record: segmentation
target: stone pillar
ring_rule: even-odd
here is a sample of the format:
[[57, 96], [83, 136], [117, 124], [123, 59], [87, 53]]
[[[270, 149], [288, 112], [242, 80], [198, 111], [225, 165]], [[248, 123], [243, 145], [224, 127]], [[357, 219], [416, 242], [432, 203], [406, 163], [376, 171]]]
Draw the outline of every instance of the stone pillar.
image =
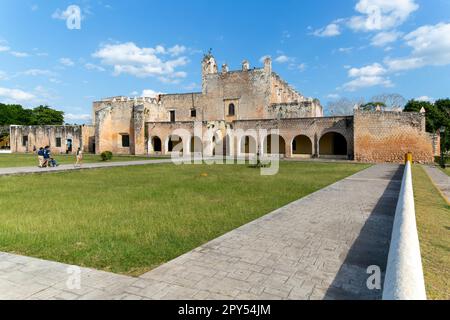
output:
[[134, 126], [133, 144], [131, 147], [131, 153], [135, 155], [144, 155], [146, 152], [146, 144], [145, 129], [144, 112], [145, 108], [144, 105], [134, 105], [133, 108], [133, 128]]

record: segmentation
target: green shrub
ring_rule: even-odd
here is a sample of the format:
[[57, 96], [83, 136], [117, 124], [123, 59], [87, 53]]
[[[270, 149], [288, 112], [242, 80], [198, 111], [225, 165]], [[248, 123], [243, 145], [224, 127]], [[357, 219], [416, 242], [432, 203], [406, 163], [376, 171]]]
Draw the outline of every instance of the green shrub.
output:
[[113, 156], [112, 152], [109, 151], [105, 151], [101, 153], [101, 157], [102, 161], [107, 161], [111, 160]]
[[[449, 156], [445, 156], [445, 163], [450, 164], [450, 158]], [[439, 164], [440, 162], [440, 156], [435, 156], [435, 162]]]

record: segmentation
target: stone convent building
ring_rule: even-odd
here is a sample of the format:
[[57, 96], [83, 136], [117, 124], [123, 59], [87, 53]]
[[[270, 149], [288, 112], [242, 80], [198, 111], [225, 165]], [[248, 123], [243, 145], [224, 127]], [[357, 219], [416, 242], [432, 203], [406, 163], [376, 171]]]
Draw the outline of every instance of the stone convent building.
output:
[[[28, 152], [33, 146], [50, 145], [54, 152], [74, 152], [79, 145], [86, 151], [98, 153], [109, 151], [118, 154], [147, 155], [168, 155], [175, 151], [190, 154], [244, 156], [258, 153], [267, 154], [274, 153], [272, 145], [277, 146], [277, 153], [284, 157], [338, 158], [369, 162], [402, 162], [405, 152], [413, 152], [415, 160], [422, 162], [433, 162], [435, 140], [425, 132], [425, 113], [384, 112], [365, 112], [356, 110], [353, 116], [323, 117], [323, 109], [319, 100], [305, 97], [290, 86], [273, 71], [270, 57], [266, 58], [261, 68], [251, 68], [248, 61], [244, 61], [240, 70], [232, 71], [224, 64], [219, 71], [215, 58], [208, 53], [202, 60], [202, 92], [175, 94], [161, 94], [153, 98], [131, 98], [120, 96], [101, 100], [93, 103], [93, 126], [29, 127], [11, 126], [11, 147], [13, 152]], [[245, 132], [241, 135], [228, 135], [232, 131]], [[268, 132], [264, 136], [257, 132]], [[277, 130], [275, 134], [269, 130]]]

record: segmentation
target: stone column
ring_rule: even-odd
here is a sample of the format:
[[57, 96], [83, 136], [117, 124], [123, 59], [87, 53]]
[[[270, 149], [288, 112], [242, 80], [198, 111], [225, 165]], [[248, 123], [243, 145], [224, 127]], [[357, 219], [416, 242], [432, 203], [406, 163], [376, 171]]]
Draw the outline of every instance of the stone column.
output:
[[145, 109], [144, 105], [135, 105], [133, 108], [133, 128], [134, 126], [133, 144], [129, 147], [131, 147], [131, 153], [135, 155], [144, 155], [146, 148], [145, 126], [144, 115], [144, 109]]

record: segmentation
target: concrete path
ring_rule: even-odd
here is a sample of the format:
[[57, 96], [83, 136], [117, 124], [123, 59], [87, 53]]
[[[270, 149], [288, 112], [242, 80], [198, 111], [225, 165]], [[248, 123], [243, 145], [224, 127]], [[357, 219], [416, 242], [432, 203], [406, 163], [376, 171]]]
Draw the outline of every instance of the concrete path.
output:
[[427, 173], [428, 175], [436, 186], [441, 192], [444, 197], [445, 197], [448, 203], [450, 203], [450, 177], [435, 166], [424, 165], [423, 167]]
[[170, 163], [173, 161], [170, 159], [157, 159], [153, 160], [143, 160], [110, 162], [84, 163], [81, 167], [79, 166], [76, 167], [72, 164], [66, 164], [58, 166], [59, 167], [40, 168], [36, 166], [34, 167], [18, 167], [0, 168], [0, 176], [11, 175], [16, 175], [38, 173], [42, 173], [61, 172], [68, 171], [89, 169], [102, 168], [118, 167], [131, 166], [152, 164], [165, 163]]
[[394, 213], [401, 181], [402, 167], [397, 165], [376, 165], [273, 212], [248, 224], [236, 229], [137, 278], [127, 277], [89, 269], [81, 269], [81, 289], [68, 289], [67, 284], [67, 265], [8, 254], [0, 254], [0, 298], [5, 299], [223, 299], [380, 299], [382, 290], [369, 290], [366, 285], [368, 267], [375, 264], [385, 271]]

